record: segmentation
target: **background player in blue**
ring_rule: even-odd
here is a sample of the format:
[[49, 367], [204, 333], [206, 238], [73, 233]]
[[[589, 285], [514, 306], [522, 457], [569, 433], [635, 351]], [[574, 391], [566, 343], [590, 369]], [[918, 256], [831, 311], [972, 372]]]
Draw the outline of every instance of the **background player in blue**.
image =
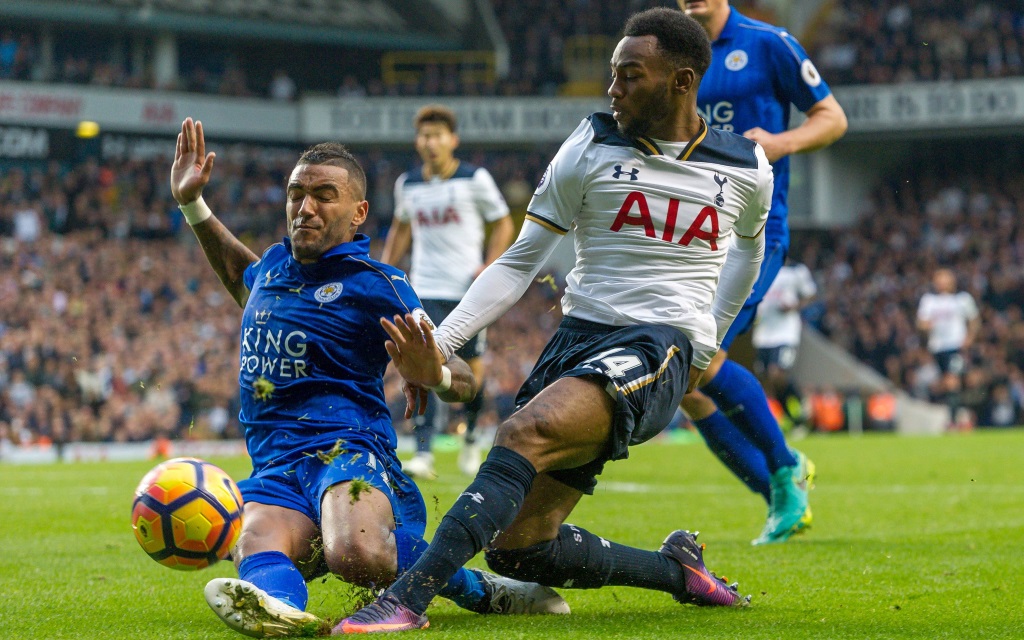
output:
[[[419, 490], [402, 472], [395, 453], [396, 439], [385, 401], [382, 378], [389, 361], [385, 343], [388, 336], [379, 319], [409, 313], [425, 317], [404, 273], [368, 258], [369, 237], [355, 232], [367, 215], [365, 174], [355, 158], [339, 143], [321, 143], [303, 153], [288, 179], [286, 213], [288, 236], [257, 257], [214, 217], [200, 196], [212, 173], [214, 153], [206, 154], [202, 125], [187, 118], [182, 125], [171, 173], [172, 192], [221, 282], [242, 309], [240, 376], [241, 421], [253, 467], [252, 475], [238, 483], [245, 500], [243, 529], [233, 553], [240, 579], [214, 578], [204, 591], [210, 607], [233, 629], [259, 638], [317, 632], [323, 621], [304, 610], [309, 598], [304, 580], [330, 571], [349, 583], [366, 586], [387, 585], [407, 569], [427, 545], [422, 539], [427, 514]], [[461, 606], [482, 613], [568, 612], [565, 603], [552, 590], [460, 568], [441, 593]], [[446, 366], [472, 380], [471, 370], [455, 357]]]
[[[769, 506], [767, 522], [754, 544], [781, 542], [810, 525], [811, 514], [806, 492], [813, 475], [813, 465], [801, 453], [790, 450], [768, 405], [764, 390], [750, 371], [728, 359], [728, 350], [737, 336], [751, 329], [758, 305], [785, 260], [789, 245], [787, 198], [790, 154], [820, 149], [839, 139], [846, 132], [847, 122], [845, 114], [799, 43], [787, 31], [746, 17], [730, 7], [728, 0], [677, 0], [681, 8], [704, 27], [712, 42], [712, 62], [698, 92], [698, 108], [709, 126], [741, 134], [761, 144], [774, 168], [775, 188], [767, 225], [765, 257], [750, 297], [721, 344], [721, 348], [702, 378], [699, 390], [684, 397], [682, 407], [693, 420], [713, 452], [754, 491], [763, 495]], [[807, 120], [796, 128], [788, 129], [791, 104], [807, 114]]]
[[[760, 146], [735, 134], [709, 129], [696, 110], [697, 85], [711, 58], [710, 42], [700, 25], [677, 10], [660, 7], [632, 15], [611, 58], [611, 113], [596, 113], [585, 119], [560, 148], [536, 189], [519, 239], [475, 280], [461, 303], [435, 331], [436, 348], [416, 332], [395, 343], [405, 359], [398, 370], [411, 385], [430, 386], [443, 379], [442, 363], [465, 341], [513, 307], [569, 228], [575, 227], [575, 265], [566, 279], [562, 322], [517, 396], [517, 411], [499, 426], [494, 444], [476, 477], [443, 518], [430, 546], [413, 567], [370, 605], [342, 621], [333, 632], [355, 633], [420, 629], [427, 625], [426, 606], [451, 573], [485, 547], [489, 567], [507, 576], [582, 590], [618, 584], [668, 592], [679, 602], [710, 606], [743, 606], [747, 601], [707, 570], [694, 534], [680, 530], [670, 534], [657, 552], [614, 543], [565, 521], [585, 494], [592, 493], [606, 462], [628, 457], [629, 446], [643, 443], [664, 430], [685, 392], [696, 384], [750, 291], [764, 253], [763, 231], [771, 201], [772, 169]], [[421, 361], [423, 368], [416, 372], [407, 360]]]

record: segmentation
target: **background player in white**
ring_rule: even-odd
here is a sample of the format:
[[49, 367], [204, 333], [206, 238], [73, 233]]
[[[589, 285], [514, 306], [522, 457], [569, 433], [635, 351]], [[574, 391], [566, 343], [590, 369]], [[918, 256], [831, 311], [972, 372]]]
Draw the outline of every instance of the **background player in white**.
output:
[[758, 308], [755, 325], [752, 334], [752, 342], [757, 352], [755, 371], [761, 379], [767, 393], [779, 402], [785, 413], [795, 425], [804, 421], [800, 392], [796, 389], [789, 372], [795, 363], [801, 337], [802, 323], [800, 312], [816, 295], [817, 288], [810, 270], [802, 263], [783, 265]]
[[443, 518], [432, 543], [411, 571], [368, 607], [341, 622], [334, 632], [392, 631], [424, 628], [426, 605], [448, 576], [486, 546], [489, 566], [508, 576], [533, 576], [542, 584], [576, 588], [627, 585], [668, 592], [682, 603], [734, 606], [745, 600], [706, 570], [700, 546], [688, 531], [672, 532], [657, 552], [619, 545], [565, 522], [583, 494], [591, 493], [606, 462], [628, 456], [628, 446], [643, 443], [665, 429], [687, 388], [693, 388], [749, 293], [763, 256], [763, 231], [772, 195], [772, 170], [760, 146], [735, 134], [710, 129], [696, 111], [696, 89], [711, 57], [707, 36], [696, 22], [674, 9], [658, 8], [632, 15], [612, 58], [612, 114], [597, 113], [584, 120], [561, 148], [538, 185], [518, 241], [476, 280], [460, 304], [436, 331], [437, 348], [426, 348], [418, 332], [396, 341], [404, 360], [398, 369], [413, 386], [426, 387], [442, 381], [445, 356], [503, 314], [522, 296], [564, 233], [574, 226], [576, 263], [568, 278], [562, 305], [564, 318], [517, 397], [517, 411], [498, 428], [495, 444], [474, 480]]
[[967, 291], [957, 291], [956, 275], [950, 269], [938, 269], [933, 275], [933, 292], [925, 293], [920, 300], [917, 316], [917, 327], [928, 334], [928, 349], [933, 356], [942, 374], [939, 390], [944, 402], [950, 407], [951, 417], [955, 421], [966, 363], [963, 351], [971, 345], [980, 328], [979, 312], [973, 297]]
[[[441, 322], [463, 297], [475, 277], [506, 250], [514, 237], [514, 228], [507, 205], [488, 170], [458, 160], [453, 154], [459, 143], [456, 115], [443, 105], [426, 105], [413, 117], [416, 131], [415, 147], [423, 162], [422, 168], [401, 174], [396, 182], [394, 221], [389, 231], [382, 256], [383, 262], [397, 266], [412, 246], [411, 277], [413, 286], [423, 303], [425, 311], [436, 322]], [[482, 331], [459, 350], [459, 356], [469, 363], [480, 386], [480, 392], [464, 406], [466, 424], [465, 441], [459, 457], [459, 467], [465, 474], [474, 475], [480, 464], [480, 450], [475, 431], [484, 400], [484, 364], [481, 357], [486, 347], [486, 332]], [[431, 447], [433, 434], [448, 423], [448, 406], [431, 396], [425, 414], [414, 417], [417, 452], [414, 458], [404, 465], [404, 471], [414, 477], [435, 478]], [[485, 235], [488, 231], [490, 236], [485, 245]]]

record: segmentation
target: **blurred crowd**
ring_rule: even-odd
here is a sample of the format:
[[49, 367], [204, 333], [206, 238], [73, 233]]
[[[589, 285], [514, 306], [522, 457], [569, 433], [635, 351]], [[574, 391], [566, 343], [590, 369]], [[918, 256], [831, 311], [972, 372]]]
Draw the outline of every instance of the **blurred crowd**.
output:
[[[509, 70], [504, 78], [485, 78], [468, 63], [425, 62], [415, 79], [384, 83], [379, 51], [348, 52], [341, 65], [327, 73], [309, 73], [302, 55], [281, 55], [273, 60], [258, 60], [242, 47], [198, 45], [202, 55], [193, 55], [191, 46], [183, 50], [178, 79], [158, 84], [149, 65], [136, 66], [120, 47], [108, 45], [106, 35], [84, 31], [68, 35], [68, 42], [59, 42], [50, 67], [44, 70], [36, 34], [29, 27], [18, 33], [8, 28], [0, 36], [0, 78], [136, 88], [167, 89], [239, 97], [262, 97], [289, 102], [305, 92], [346, 97], [371, 96], [490, 96], [555, 95], [565, 91], [574, 69], [583, 66], [573, 49], [584, 51], [590, 46], [604, 56], [631, 12], [666, 4], [664, 0], [626, 0], [614, 3], [592, 0], [552, 3], [541, 0], [492, 0], [495, 14], [508, 46]], [[983, 2], [965, 5], [951, 0], [876, 0], [869, 2], [834, 0], [825, 4], [802, 38], [825, 77], [832, 85], [956, 80], [1021, 76], [1024, 71], [1024, 11], [1007, 3]], [[768, 2], [734, 0], [732, 4], [752, 17], [777, 22]]]
[[[170, 157], [144, 160], [87, 160], [66, 170], [56, 163], [27, 170], [15, 167], [0, 171], [0, 439], [20, 443], [80, 441], [137, 441], [155, 437], [237, 437], [237, 372], [239, 311], [223, 290], [169, 195], [166, 177]], [[223, 222], [258, 253], [284, 235], [283, 186], [299, 150], [236, 146], [219, 148], [215, 177], [204, 196]], [[558, 320], [557, 294], [548, 283], [535, 285], [522, 304], [491, 332], [490, 420], [509, 413], [516, 389]], [[391, 196], [395, 178], [411, 164], [411, 155], [374, 153], [362, 156], [369, 175], [373, 215], [362, 230], [372, 236], [377, 256], [391, 218]], [[523, 172], [532, 178], [543, 170], [547, 155], [538, 153], [468, 154], [466, 158], [488, 163], [511, 202], [524, 206], [533, 189]], [[392, 398], [401, 395], [391, 380]]]
[[1000, 426], [1019, 424], [1024, 415], [1024, 234], [1018, 221], [1024, 206], [1024, 177], [1004, 163], [1006, 158], [944, 157], [937, 153], [934, 162], [911, 163], [879, 188], [856, 225], [836, 233], [796, 235], [793, 256], [813, 268], [819, 287], [819, 302], [811, 309], [813, 323], [833, 341], [918, 398], [935, 400], [941, 398], [939, 369], [927, 348], [926, 335], [914, 328], [920, 298], [929, 289], [932, 273], [941, 266], [951, 268], [958, 277], [960, 290], [971, 293], [981, 312], [981, 331], [967, 350], [967, 368], [961, 400], [978, 424]]
[[830, 84], [869, 84], [997, 78], [1024, 75], [1024, 13], [1018, 3], [992, 2], [967, 3], [950, 0], [874, 0], [870, 2], [833, 0], [825, 22], [813, 32], [818, 45], [811, 55]]
[[[506, 77], [487, 78], [473, 64], [429, 62], [422, 65], [416, 79], [385, 83], [381, 63], [381, 51], [321, 48], [321, 56], [338, 61], [334, 67], [312, 71], [307, 63], [308, 47], [281, 43], [278, 49], [294, 53], [265, 59], [263, 47], [248, 42], [236, 46], [198, 41], [179, 48], [178, 78], [159, 82], [149, 64], [130, 52], [126, 35], [79, 29], [62, 34], [50, 56], [41, 55], [41, 37], [29, 26], [17, 32], [7, 28], [0, 37], [0, 78], [117, 87], [174, 90], [238, 97], [260, 97], [289, 102], [304, 93], [345, 97], [374, 96], [497, 96], [556, 95], [562, 90], [575, 59], [565, 57], [567, 42], [576, 37], [586, 39], [600, 58], [600, 79], [604, 80], [605, 60], [627, 17], [637, 11], [666, 4], [665, 0], [577, 0], [555, 3], [538, 0], [491, 0], [497, 20], [508, 47], [509, 71]], [[775, 19], [763, 0], [733, 0], [733, 5], [758, 18]]]

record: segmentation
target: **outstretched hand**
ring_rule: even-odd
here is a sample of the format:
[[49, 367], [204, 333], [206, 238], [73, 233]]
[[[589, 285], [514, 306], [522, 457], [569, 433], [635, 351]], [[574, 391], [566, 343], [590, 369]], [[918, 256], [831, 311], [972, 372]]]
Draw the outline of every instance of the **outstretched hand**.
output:
[[204, 133], [201, 122], [193, 122], [192, 117], [187, 117], [182, 124], [182, 131], [178, 134], [174, 161], [171, 168], [170, 181], [172, 195], [180, 205], [188, 204], [198, 199], [202, 194], [202, 190], [210, 180], [215, 156], [214, 152], [206, 153]]
[[429, 322], [424, 318], [418, 319], [410, 313], [404, 316], [394, 315], [393, 322], [381, 317], [380, 324], [392, 339], [385, 342], [385, 347], [398, 371], [405, 381], [404, 390], [407, 402], [405, 417], [410, 419], [414, 414], [423, 415], [426, 409], [426, 402], [430, 392], [429, 388], [438, 385], [442, 379], [443, 356], [435, 344]]

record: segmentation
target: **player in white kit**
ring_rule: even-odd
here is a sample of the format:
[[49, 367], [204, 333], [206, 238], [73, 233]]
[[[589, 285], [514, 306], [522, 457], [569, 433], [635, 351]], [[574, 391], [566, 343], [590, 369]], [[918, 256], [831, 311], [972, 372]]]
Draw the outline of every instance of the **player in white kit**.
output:
[[427, 626], [425, 608], [446, 577], [484, 548], [489, 566], [508, 577], [529, 575], [542, 584], [571, 589], [626, 585], [667, 592], [683, 603], [726, 606], [744, 605], [746, 600], [707, 570], [694, 534], [680, 530], [670, 534], [657, 552], [617, 544], [565, 522], [582, 496], [591, 493], [606, 462], [627, 457], [628, 447], [647, 441], [665, 429], [684, 393], [697, 383], [750, 292], [764, 254], [763, 230], [772, 197], [773, 173], [761, 146], [736, 134], [710, 129], [696, 111], [696, 91], [712, 55], [706, 33], [692, 18], [663, 7], [631, 16], [612, 58], [612, 114], [597, 113], [585, 119], [561, 147], [538, 185], [518, 241], [477, 279], [459, 305], [432, 335], [426, 322], [392, 334], [409, 389], [447, 388], [454, 378], [442, 368], [443, 358], [508, 310], [522, 296], [564, 233], [574, 227], [576, 261], [562, 301], [564, 319], [517, 396], [517, 411], [498, 428], [495, 444], [474, 480], [441, 521], [431, 545], [413, 568], [372, 604], [341, 622], [335, 633], [418, 629]]
[[957, 291], [956, 275], [950, 269], [939, 269], [933, 275], [933, 292], [925, 293], [920, 300], [917, 316], [917, 327], [928, 334], [928, 348], [941, 371], [940, 392], [943, 400], [950, 408], [951, 416], [955, 421], [966, 363], [963, 352], [973, 341], [980, 327], [979, 311], [973, 298], [967, 291]]
[[[427, 105], [419, 110], [414, 119], [416, 131], [415, 147], [423, 162], [422, 167], [402, 174], [396, 182], [394, 221], [389, 231], [382, 256], [383, 262], [397, 266], [412, 246], [411, 282], [429, 316], [436, 322], [442, 321], [463, 297], [475, 277], [508, 248], [514, 236], [514, 228], [506, 202], [488, 170], [456, 159], [454, 153], [459, 143], [456, 115], [442, 105]], [[425, 414], [415, 416], [416, 456], [404, 465], [405, 472], [415, 478], [435, 478], [432, 449], [432, 435], [448, 421], [447, 405], [431, 397]], [[465, 404], [466, 429], [464, 445], [459, 457], [459, 467], [465, 474], [474, 475], [480, 464], [480, 446], [476, 439], [475, 427], [484, 401], [483, 384], [477, 395]], [[486, 332], [482, 331], [459, 349], [459, 356], [469, 363], [477, 380], [482, 381], [484, 374], [483, 354], [486, 347]], [[490, 237], [485, 246], [485, 235], [489, 227]]]
[[802, 325], [800, 310], [812, 300], [818, 291], [810, 270], [803, 264], [796, 263], [783, 265], [758, 307], [752, 337], [753, 345], [756, 349], [755, 372], [761, 379], [767, 393], [778, 401], [789, 418], [794, 423], [800, 423], [804, 420], [799, 391], [795, 388], [789, 373], [794, 364], [801, 339]]

